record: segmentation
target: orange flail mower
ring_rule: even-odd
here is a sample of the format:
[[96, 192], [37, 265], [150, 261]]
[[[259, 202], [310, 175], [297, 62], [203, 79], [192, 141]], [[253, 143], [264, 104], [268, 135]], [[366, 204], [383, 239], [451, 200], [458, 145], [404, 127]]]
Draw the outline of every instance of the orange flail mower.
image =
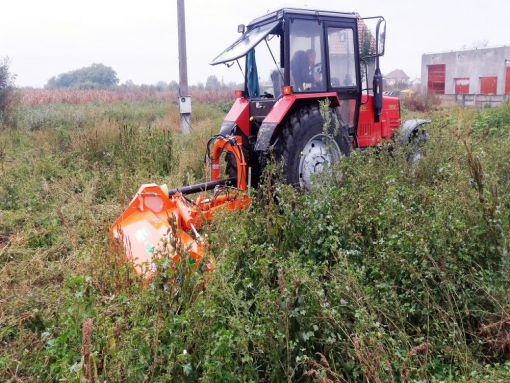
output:
[[[241, 145], [241, 136], [216, 136], [209, 142], [216, 141], [210, 158], [211, 165], [211, 182], [170, 190], [165, 185], [147, 184], [142, 185], [125, 211], [114, 224], [111, 231], [112, 236], [124, 245], [126, 261], [132, 262], [136, 274], [149, 280], [157, 270], [153, 259], [162, 254], [168, 254], [175, 263], [180, 256], [176, 252], [175, 243], [180, 243], [179, 248], [188, 251], [193, 264], [204, 256], [205, 242], [199, 232], [204, 222], [211, 220], [220, 209], [236, 210], [248, 207], [251, 202], [250, 197], [242, 193], [246, 188], [246, 165]], [[238, 177], [220, 179], [220, 158], [223, 151], [232, 153], [237, 165]], [[208, 198], [201, 193], [194, 202], [185, 195], [214, 189], [214, 194]], [[237, 180], [237, 187], [227, 186]]]

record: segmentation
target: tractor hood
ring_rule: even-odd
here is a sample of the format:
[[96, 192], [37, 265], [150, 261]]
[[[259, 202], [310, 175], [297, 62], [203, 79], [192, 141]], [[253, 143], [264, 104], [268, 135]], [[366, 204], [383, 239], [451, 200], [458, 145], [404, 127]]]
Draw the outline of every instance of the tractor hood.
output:
[[280, 21], [276, 21], [262, 25], [258, 25], [246, 32], [246, 33], [212, 61], [209, 65], [214, 65], [231, 62], [244, 56], [253, 48], [258, 44], [277, 27]]

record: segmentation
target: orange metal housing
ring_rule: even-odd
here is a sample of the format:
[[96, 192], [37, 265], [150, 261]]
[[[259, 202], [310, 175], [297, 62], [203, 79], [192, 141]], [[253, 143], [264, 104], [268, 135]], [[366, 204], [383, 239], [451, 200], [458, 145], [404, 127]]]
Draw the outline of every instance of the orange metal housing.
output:
[[[221, 209], [236, 210], [248, 207], [252, 201], [249, 197], [235, 190], [227, 189], [221, 194], [216, 194], [209, 199], [201, 195], [192, 203], [179, 193], [174, 194], [170, 199], [166, 188], [153, 184], [146, 184], [141, 186], [137, 193], [125, 211], [112, 226], [111, 235], [122, 243], [125, 249], [126, 261], [132, 262], [136, 274], [150, 280], [156, 271], [154, 257], [167, 256], [173, 259], [171, 265], [178, 260], [179, 256], [172, 244], [180, 243], [180, 249], [184, 249], [189, 252], [193, 264], [203, 258], [205, 244], [198, 231], [203, 223], [212, 219], [217, 211]], [[241, 137], [235, 137], [236, 146], [224, 138], [217, 138], [213, 152], [213, 181], [219, 179], [219, 160], [222, 150], [232, 152], [236, 157], [238, 168], [238, 190], [246, 190], [246, 166], [241, 146]]]
[[215, 143], [212, 154], [211, 173], [211, 177], [212, 181], [216, 181], [220, 179], [221, 174], [220, 169], [220, 160], [222, 151], [227, 151], [233, 153], [237, 163], [238, 181], [238, 188], [242, 190], [246, 190], [246, 165], [242, 148], [242, 136], [235, 136], [235, 145], [230, 141], [222, 137], [218, 138]]

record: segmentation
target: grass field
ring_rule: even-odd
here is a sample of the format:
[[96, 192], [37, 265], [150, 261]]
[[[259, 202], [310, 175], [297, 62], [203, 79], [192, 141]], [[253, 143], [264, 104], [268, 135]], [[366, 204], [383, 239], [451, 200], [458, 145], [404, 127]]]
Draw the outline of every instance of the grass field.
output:
[[[167, 183], [171, 187], [200, 182], [205, 176], [203, 159], [207, 139], [218, 131], [228, 105], [194, 103], [191, 136], [180, 135], [177, 107], [165, 98], [150, 97], [137, 100], [85, 103], [24, 103], [0, 129], [0, 380], [11, 382], [165, 382], [170, 381], [231, 382], [419, 382], [508, 381], [510, 377], [509, 221], [510, 201], [510, 104], [491, 110], [449, 109], [421, 115], [433, 119], [425, 157], [413, 169], [405, 162], [406, 149], [355, 154], [330, 169], [318, 181], [320, 187], [304, 195], [285, 185], [260, 188], [250, 210], [223, 216], [205, 228], [210, 243], [208, 254], [216, 263], [216, 270], [203, 290], [204, 266], [165, 290], [160, 275], [150, 287], [142, 288], [109, 239], [108, 230], [143, 182]], [[279, 169], [268, 169], [276, 178]], [[179, 269], [185, 271], [185, 256]]]

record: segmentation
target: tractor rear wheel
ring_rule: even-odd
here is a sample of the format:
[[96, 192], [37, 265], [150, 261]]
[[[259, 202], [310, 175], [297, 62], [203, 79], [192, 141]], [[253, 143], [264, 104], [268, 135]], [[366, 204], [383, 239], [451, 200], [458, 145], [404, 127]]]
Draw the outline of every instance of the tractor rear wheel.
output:
[[330, 110], [330, 123], [326, 130], [324, 118], [320, 115], [319, 106], [309, 106], [301, 109], [290, 117], [280, 134], [280, 139], [276, 150], [277, 160], [283, 159], [283, 178], [289, 184], [298, 185], [304, 190], [310, 190], [313, 174], [320, 174], [326, 166], [350, 154], [351, 142], [347, 129], [347, 125], [337, 118], [336, 112]]

